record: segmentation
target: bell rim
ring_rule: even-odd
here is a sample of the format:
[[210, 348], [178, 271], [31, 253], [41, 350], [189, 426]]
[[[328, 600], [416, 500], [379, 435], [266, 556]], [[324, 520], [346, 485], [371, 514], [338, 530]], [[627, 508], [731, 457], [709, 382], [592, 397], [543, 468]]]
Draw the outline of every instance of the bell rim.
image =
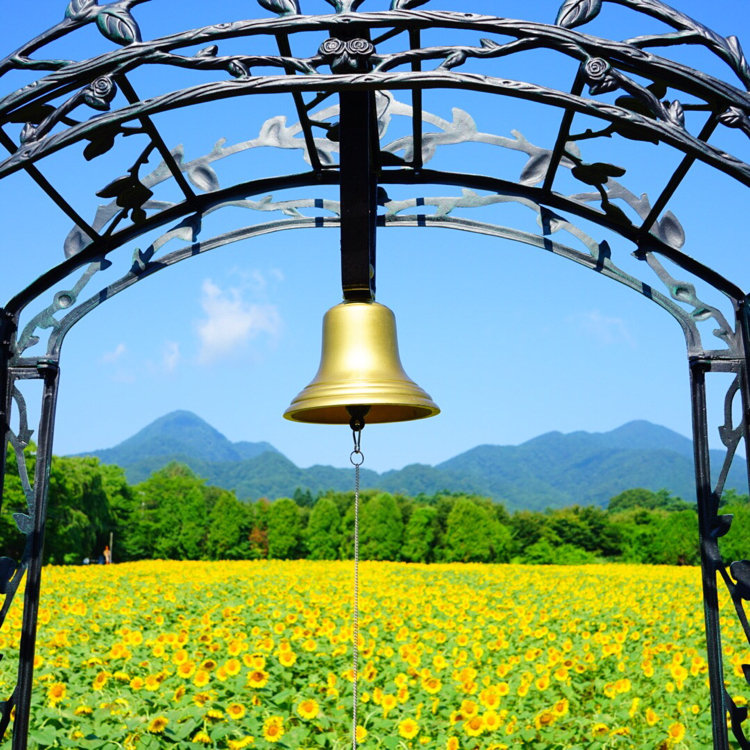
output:
[[[293, 402], [282, 415], [287, 420], [301, 423], [338, 425], [349, 424], [351, 416], [346, 408], [356, 406], [366, 406], [370, 407], [366, 417], [366, 424], [379, 424], [409, 421], [415, 421], [439, 415], [442, 411], [435, 403], [428, 399], [424, 403], [406, 402], [400, 402], [392, 400], [372, 401], [366, 404], [361, 404], [349, 402], [345, 404], [338, 401], [334, 403], [306, 406]], [[390, 412], [389, 406], [394, 411], [398, 411], [399, 416], [395, 418], [384, 418], [383, 415]], [[304, 418], [304, 416], [317, 417], [319, 418]]]

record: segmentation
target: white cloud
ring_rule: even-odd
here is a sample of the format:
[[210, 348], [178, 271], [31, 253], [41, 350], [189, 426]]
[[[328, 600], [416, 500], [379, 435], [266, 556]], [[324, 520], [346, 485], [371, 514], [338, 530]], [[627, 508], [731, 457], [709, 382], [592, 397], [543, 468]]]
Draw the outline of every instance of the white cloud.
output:
[[113, 363], [117, 361], [126, 353], [127, 349], [125, 344], [121, 342], [117, 346], [114, 350], [110, 352], [106, 352], [102, 355], [100, 359], [101, 363], [108, 364]]
[[223, 290], [208, 278], [203, 283], [201, 293], [201, 305], [206, 317], [200, 321], [197, 328], [201, 346], [198, 360], [203, 363], [211, 362], [221, 356], [229, 353], [263, 333], [273, 338], [278, 335], [281, 325], [281, 319], [276, 306], [269, 304], [248, 303], [242, 299], [242, 291], [237, 288]]
[[162, 357], [162, 365], [164, 370], [168, 373], [173, 372], [179, 363], [181, 358], [179, 343], [172, 341], [166, 341], [164, 347]]
[[568, 319], [579, 327], [582, 331], [601, 344], [611, 345], [624, 343], [635, 349], [636, 343], [624, 320], [620, 318], [603, 316], [598, 310], [593, 310], [579, 315], [572, 316]]

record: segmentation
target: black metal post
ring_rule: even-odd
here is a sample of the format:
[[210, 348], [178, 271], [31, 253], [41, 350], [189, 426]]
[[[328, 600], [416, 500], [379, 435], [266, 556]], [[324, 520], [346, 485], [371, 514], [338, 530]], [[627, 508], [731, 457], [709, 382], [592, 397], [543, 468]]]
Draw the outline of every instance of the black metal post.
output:
[[0, 509], [2, 505], [7, 449], [7, 438], [9, 427], [9, 420], [11, 401], [11, 383], [9, 373], [9, 367], [11, 355], [11, 340], [16, 327], [16, 323], [14, 317], [8, 314], [4, 309], [0, 309], [0, 435], [2, 439], [2, 459], [0, 465]]
[[36, 640], [43, 555], [43, 548], [56, 406], [58, 387], [58, 364], [54, 361], [41, 361], [37, 367], [40, 376], [44, 381], [34, 483], [34, 505], [32, 518], [33, 528], [27, 539], [28, 563], [21, 638], [19, 652], [18, 682], [16, 692], [16, 713], [13, 734], [12, 750], [27, 750], [35, 648]]
[[737, 329], [740, 339], [740, 343], [743, 360], [739, 370], [739, 376], [741, 400], [744, 418], [742, 422], [744, 430], [744, 444], [748, 478], [748, 487], [750, 491], [750, 301], [746, 298], [739, 305], [737, 319]]
[[694, 454], [703, 593], [712, 724], [713, 750], [729, 750], [728, 736], [726, 719], [727, 707], [725, 702], [717, 582], [717, 566], [722, 564], [717, 543], [711, 532], [716, 516], [715, 500], [711, 488], [710, 461], [709, 455], [705, 374], [708, 366], [704, 360], [690, 360], [690, 376]]
[[340, 178], [341, 222], [341, 256], [342, 284], [344, 299], [350, 301], [371, 301], [375, 295], [375, 243], [377, 214], [376, 191], [376, 176], [373, 169], [372, 147], [373, 139], [374, 99], [372, 93], [365, 91], [350, 91], [340, 95]]

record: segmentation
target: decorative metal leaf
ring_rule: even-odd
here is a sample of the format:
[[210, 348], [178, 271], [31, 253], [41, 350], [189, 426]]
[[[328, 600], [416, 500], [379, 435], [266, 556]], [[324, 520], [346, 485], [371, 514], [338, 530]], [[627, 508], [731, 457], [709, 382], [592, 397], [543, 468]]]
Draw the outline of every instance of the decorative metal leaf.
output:
[[109, 198], [115, 197], [117, 206], [128, 209], [132, 209], [131, 217], [136, 223], [145, 220], [146, 216], [142, 208], [143, 205], [154, 193], [139, 181], [136, 175], [126, 175], [111, 182], [96, 194], [98, 197]]
[[16, 561], [7, 557], [2, 557], [0, 560], [0, 594], [6, 594], [7, 592], [8, 584], [12, 578], [18, 567]]
[[85, 15], [87, 10], [96, 5], [97, 5], [97, 0], [70, 0], [65, 12], [65, 18], [78, 19]]
[[737, 737], [736, 731], [741, 731], [740, 726], [747, 718], [748, 714], [748, 708], [745, 706], [738, 707], [733, 701], [730, 701], [728, 709], [731, 721], [731, 725]]
[[749, 685], [750, 683], [750, 665], [746, 664], [742, 664], [741, 667], [745, 678], [748, 683]]
[[723, 536], [729, 531], [733, 520], [733, 515], [729, 514], [721, 515], [717, 517], [712, 530], [712, 535], [716, 538]]
[[281, 16], [300, 13], [300, 9], [298, 0], [257, 0], [258, 4], [262, 7]]
[[36, 132], [36, 127], [29, 122], [27, 122], [22, 129], [20, 136], [20, 141], [22, 144], [27, 142], [33, 139]]
[[719, 121], [723, 124], [729, 127], [739, 127], [739, 125], [745, 116], [742, 110], [737, 107], [731, 107], [719, 115]]
[[241, 62], [236, 60], [232, 60], [227, 67], [228, 72], [235, 78], [240, 78], [245, 77], [249, 75], [249, 70], [245, 64]]
[[390, 8], [392, 10], [409, 10], [417, 7], [426, 3], [431, 0], [392, 0]]
[[135, 20], [128, 10], [117, 5], [103, 6], [96, 16], [96, 24], [103, 35], [115, 43], [125, 45], [141, 41], [140, 30]]
[[597, 186], [601, 185], [607, 182], [610, 177], [619, 177], [625, 174], [627, 170], [608, 163], [595, 162], [597, 163], [578, 165], [572, 168], [571, 172], [575, 178], [586, 184]]
[[750, 560], [734, 561], [730, 566], [730, 573], [737, 583], [737, 592], [743, 599], [750, 600]]
[[200, 50], [196, 53], [196, 57], [216, 57], [218, 50], [218, 45], [210, 45]]
[[727, 46], [731, 56], [732, 57], [738, 71], [745, 77], [750, 76], [750, 67], [746, 59], [740, 43], [736, 36], [733, 35], [726, 38]]
[[620, 96], [615, 101], [615, 105], [621, 107], [630, 111], [650, 118], [655, 119], [655, 114], [647, 105], [644, 100], [634, 96]]
[[678, 100], [674, 100], [667, 109], [668, 121], [680, 127], [684, 127], [684, 110], [682, 105]]
[[66, 258], [72, 257], [82, 250], [86, 245], [90, 244], [90, 240], [79, 227], [74, 227], [65, 238], [64, 245], [64, 254]]
[[602, 206], [607, 216], [618, 223], [629, 225], [631, 223], [627, 215], [619, 207], [608, 202], [602, 204]]
[[33, 103], [15, 111], [13, 114], [8, 117], [8, 122], [17, 123], [30, 123], [37, 125], [47, 118], [55, 112], [55, 107], [48, 104]]
[[527, 185], [535, 185], [545, 178], [550, 162], [550, 153], [546, 151], [539, 151], [528, 159], [522, 171], [519, 179], [520, 183]]
[[[492, 50], [498, 49], [502, 46], [492, 40], [487, 38], [481, 38], [480, 41], [481, 46], [485, 49]], [[425, 2], [430, 0], [422, 0]]]
[[461, 50], [455, 50], [450, 53], [439, 67], [448, 70], [461, 65], [466, 61], [467, 54]]
[[719, 121], [728, 127], [736, 128], [740, 129], [750, 137], [750, 118], [742, 110], [737, 107], [730, 107], [719, 115]]
[[655, 81], [646, 87], [657, 99], [662, 99], [667, 95], [668, 87], [666, 83], [662, 81]]
[[131, 184], [133, 179], [131, 175], [127, 175], [116, 179], [111, 182], [95, 194], [99, 197], [106, 198], [112, 198], [118, 196], [122, 190], [126, 189], [129, 184]]
[[631, 140], [641, 141], [656, 144], [658, 145], [659, 141], [656, 137], [649, 134], [641, 132], [638, 128], [630, 126], [628, 123], [623, 122], [619, 122], [614, 125], [615, 131], [620, 135]]
[[22, 513], [14, 513], [13, 518], [15, 521], [18, 528], [22, 533], [27, 534], [31, 533], [33, 530], [33, 522], [30, 516], [26, 514]]
[[675, 248], [681, 248], [685, 242], [685, 235], [683, 227], [675, 215], [671, 211], [667, 211], [659, 223], [660, 233], [662, 239], [669, 245]]
[[89, 161], [102, 154], [110, 150], [113, 146], [117, 134], [117, 130], [106, 130], [104, 131], [98, 131], [90, 140], [90, 141], [84, 149], [83, 154], [86, 160]]
[[191, 168], [188, 172], [188, 177], [193, 184], [200, 189], [206, 192], [219, 189], [220, 185], [215, 171], [210, 165], [202, 164]]
[[602, 0], [565, 0], [560, 9], [555, 23], [566, 28], [572, 28], [586, 23], [596, 17], [601, 10]]

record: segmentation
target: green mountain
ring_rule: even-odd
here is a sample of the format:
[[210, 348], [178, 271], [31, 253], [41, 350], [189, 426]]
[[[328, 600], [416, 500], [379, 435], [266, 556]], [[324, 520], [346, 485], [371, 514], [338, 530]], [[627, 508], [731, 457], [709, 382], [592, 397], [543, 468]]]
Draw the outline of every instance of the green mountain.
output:
[[243, 442], [233, 443], [202, 419], [190, 411], [175, 411], [161, 417], [113, 448], [94, 451], [84, 454], [97, 456], [103, 463], [119, 465], [125, 469], [129, 482], [136, 483], [143, 481], [152, 473], [173, 460], [184, 463], [203, 476], [213, 465], [232, 464], [249, 460], [266, 453], [279, 454], [273, 446], [266, 442]]
[[[509, 509], [540, 509], [577, 504], [606, 504], [610, 498], [629, 488], [642, 487], [656, 491], [663, 488], [687, 500], [694, 499], [692, 443], [687, 437], [646, 421], [633, 421], [607, 433], [546, 433], [517, 446], [481, 445], [435, 466], [415, 464], [382, 473], [362, 469], [362, 486], [415, 496], [420, 493], [431, 494], [445, 490], [482, 494], [505, 503]], [[115, 448], [87, 453], [123, 467], [130, 482], [136, 483], [171, 461], [182, 461], [212, 484], [232, 490], [242, 499], [290, 497], [298, 487], [315, 493], [330, 489], [344, 491], [352, 489], [351, 469], [326, 466], [298, 467], [268, 443], [233, 443], [193, 413], [177, 411], [160, 418]], [[747, 488], [744, 470], [739, 461], [730, 470], [727, 486], [744, 493]], [[716, 472], [721, 465], [722, 452], [711, 452]]]

